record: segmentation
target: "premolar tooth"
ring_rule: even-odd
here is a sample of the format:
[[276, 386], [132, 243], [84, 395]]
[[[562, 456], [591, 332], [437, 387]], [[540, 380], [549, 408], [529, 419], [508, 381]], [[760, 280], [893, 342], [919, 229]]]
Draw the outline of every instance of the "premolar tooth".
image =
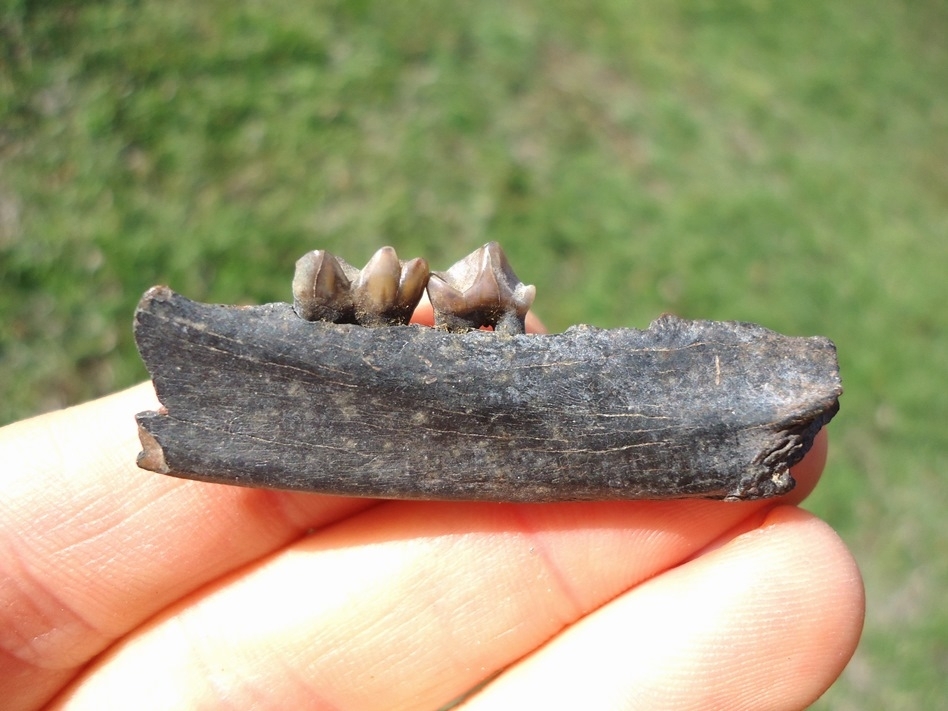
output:
[[361, 271], [341, 259], [323, 250], [309, 252], [297, 261], [293, 282], [294, 308], [299, 316], [310, 321], [322, 320], [337, 323], [356, 323], [367, 326], [407, 324], [420, 299], [428, 280], [429, 270], [427, 262], [420, 258], [401, 263], [392, 247], [383, 247], [377, 251]]
[[418, 258], [405, 262], [400, 262], [393, 247], [383, 247], [374, 254], [352, 285], [352, 298], [358, 323], [368, 326], [407, 324], [420, 299], [429, 275], [429, 269], [426, 261]]
[[516, 276], [498, 243], [490, 242], [444, 271], [432, 273], [428, 285], [428, 293], [434, 310], [435, 326], [451, 331], [464, 331], [490, 325], [499, 333], [517, 334], [525, 332], [525, 317], [535, 297], [535, 286], [523, 284]]
[[399, 285], [400, 304], [406, 308], [410, 305], [409, 316], [413, 313], [424, 292], [429, 280], [430, 274], [429, 266], [426, 260], [421, 258], [415, 258], [402, 264], [401, 279]]
[[359, 276], [352, 285], [353, 300], [359, 313], [379, 313], [394, 303], [397, 297], [401, 268], [394, 250], [390, 247], [383, 247], [376, 252], [361, 271]]
[[292, 286], [295, 312], [302, 318], [311, 321], [321, 320], [339, 323], [354, 321], [354, 309], [350, 292], [350, 279], [358, 272], [350, 266], [330, 253], [323, 250], [314, 250], [304, 255], [297, 261]]

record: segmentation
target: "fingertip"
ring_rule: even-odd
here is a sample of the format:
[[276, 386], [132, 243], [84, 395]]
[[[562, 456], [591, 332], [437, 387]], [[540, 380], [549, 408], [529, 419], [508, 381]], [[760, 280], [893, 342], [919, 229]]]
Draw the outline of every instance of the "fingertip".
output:
[[527, 333], [545, 334], [548, 332], [546, 327], [540, 319], [533, 311], [529, 311], [526, 316], [525, 323], [525, 329]]
[[433, 308], [425, 293], [421, 301], [416, 308], [411, 318], [410, 323], [424, 326], [433, 327], [434, 323], [434, 317]]
[[[625, 708], [807, 708], [839, 675], [856, 648], [862, 627], [864, 604], [862, 582], [855, 561], [838, 536], [824, 522], [793, 506], [777, 506], [759, 521], [759, 525], [711, 552], [648, 580], [578, 621], [533, 654], [509, 668], [470, 700], [467, 709], [530, 706]], [[573, 680], [583, 678], [581, 688]]]
[[[797, 596], [797, 611], [788, 606], [788, 614], [810, 619], [811, 629], [808, 639], [812, 655], [813, 677], [823, 676], [823, 691], [840, 675], [856, 649], [864, 626], [866, 601], [864, 582], [856, 559], [839, 535], [830, 525], [811, 513], [795, 506], [778, 506], [770, 511], [760, 527], [762, 531], [769, 528], [783, 532], [773, 537], [785, 548], [784, 558], [788, 561], [796, 560], [796, 583], [800, 589], [808, 591], [806, 596]], [[797, 642], [803, 646], [808, 640], [801, 638]]]

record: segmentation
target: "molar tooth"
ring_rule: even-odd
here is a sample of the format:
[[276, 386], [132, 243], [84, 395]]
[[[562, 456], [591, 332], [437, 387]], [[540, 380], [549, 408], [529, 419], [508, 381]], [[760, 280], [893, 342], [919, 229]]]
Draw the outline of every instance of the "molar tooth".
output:
[[435, 326], [451, 331], [463, 331], [491, 325], [497, 332], [512, 334], [525, 332], [525, 316], [535, 297], [535, 286], [523, 284], [516, 276], [498, 243], [490, 242], [444, 271], [432, 273], [428, 286], [428, 293], [434, 310]]
[[311, 321], [322, 320], [340, 323], [351, 323], [354, 319], [354, 308], [350, 292], [350, 283], [353, 276], [358, 272], [342, 260], [323, 250], [314, 250], [304, 255], [297, 261], [292, 284], [295, 311], [301, 318]]
[[449, 284], [442, 273], [431, 273], [427, 288], [428, 295], [434, 311], [434, 326], [454, 332], [460, 332], [477, 328], [467, 316], [468, 307], [463, 293]]

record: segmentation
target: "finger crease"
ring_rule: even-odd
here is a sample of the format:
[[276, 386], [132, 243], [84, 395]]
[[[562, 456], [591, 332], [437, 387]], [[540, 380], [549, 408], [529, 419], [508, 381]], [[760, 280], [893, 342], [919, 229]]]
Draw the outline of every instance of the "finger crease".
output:
[[530, 551], [539, 557], [550, 578], [555, 585], [561, 598], [569, 604], [568, 619], [564, 621], [564, 626], [581, 617], [586, 611], [580, 596], [573, 584], [571, 576], [564, 573], [545, 541], [524, 512], [521, 506], [513, 506], [514, 517], [522, 534], [526, 536], [530, 544]]

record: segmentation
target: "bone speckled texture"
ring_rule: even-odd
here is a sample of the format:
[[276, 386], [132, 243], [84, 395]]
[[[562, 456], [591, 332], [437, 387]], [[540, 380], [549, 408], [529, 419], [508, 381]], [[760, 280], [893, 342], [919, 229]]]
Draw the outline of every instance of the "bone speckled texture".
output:
[[779, 496], [794, 487], [789, 470], [810, 448], [815, 434], [836, 414], [841, 391], [835, 348], [828, 339], [786, 337], [754, 324], [684, 320], [664, 315], [646, 330], [575, 327], [556, 335], [506, 335], [482, 331], [455, 333], [416, 326], [373, 328], [300, 319], [289, 304], [235, 307], [195, 303], [162, 286], [147, 291], [135, 315], [136, 340], [164, 409], [138, 415], [144, 449], [139, 464], [163, 473], [229, 484], [371, 497], [495, 501], [547, 501], [701, 497], [737, 500]]

